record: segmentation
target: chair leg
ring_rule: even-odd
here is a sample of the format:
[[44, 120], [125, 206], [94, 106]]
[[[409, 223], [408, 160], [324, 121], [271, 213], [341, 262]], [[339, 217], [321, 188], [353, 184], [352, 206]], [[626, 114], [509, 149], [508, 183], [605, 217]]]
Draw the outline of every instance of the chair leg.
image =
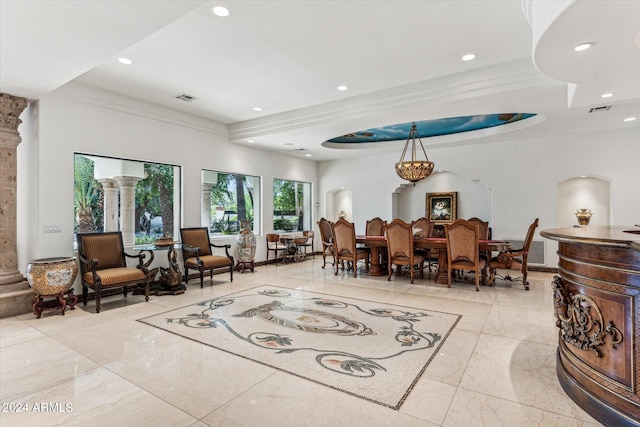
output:
[[476, 291], [478, 291], [480, 290], [479, 285], [480, 275], [480, 271], [475, 270], [475, 279], [476, 287]]
[[527, 269], [525, 268], [523, 272], [523, 283], [526, 291], [527, 290], [528, 292], [529, 288], [529, 282], [527, 280]]
[[83, 306], [85, 306], [87, 305], [88, 297], [88, 287], [83, 284], [82, 290], [83, 292]]
[[203, 287], [204, 271], [201, 267], [199, 270], [200, 276], [200, 278], [201, 290]]
[[185, 281], [185, 285], [188, 285], [189, 275], [188, 269], [185, 265], [185, 273], [184, 277]]
[[100, 287], [96, 287], [94, 290], [95, 292], [96, 310], [95, 308], [96, 313], [99, 313], [100, 311], [101, 290], [101, 288]]

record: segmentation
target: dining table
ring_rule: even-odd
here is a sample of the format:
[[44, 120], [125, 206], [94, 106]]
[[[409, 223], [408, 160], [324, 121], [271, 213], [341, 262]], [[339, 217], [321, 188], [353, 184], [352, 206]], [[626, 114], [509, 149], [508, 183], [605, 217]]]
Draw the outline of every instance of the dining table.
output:
[[[425, 238], [413, 238], [414, 248], [433, 249], [437, 251], [438, 255], [438, 270], [435, 279], [436, 283], [444, 284], [448, 284], [447, 242], [446, 238], [436, 237], [429, 237]], [[379, 259], [380, 247], [387, 247], [386, 236], [378, 236], [356, 235], [356, 243], [365, 245], [371, 249], [371, 264], [368, 272], [370, 276], [381, 276], [389, 273], [383, 269]], [[511, 248], [511, 243], [503, 240], [479, 240], [479, 250], [489, 252], [502, 252]]]

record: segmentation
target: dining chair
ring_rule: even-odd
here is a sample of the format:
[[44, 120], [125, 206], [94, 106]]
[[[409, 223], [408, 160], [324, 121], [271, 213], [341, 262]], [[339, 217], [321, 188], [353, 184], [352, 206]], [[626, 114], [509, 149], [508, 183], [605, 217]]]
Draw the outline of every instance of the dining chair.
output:
[[[422, 217], [413, 222], [413, 232], [414, 238], [427, 238], [432, 237], [434, 227], [434, 223], [425, 217]], [[434, 265], [437, 269], [438, 255], [436, 250], [423, 248], [416, 248], [415, 252], [423, 256], [428, 265], [429, 272], [432, 270], [432, 265]]]
[[[490, 238], [489, 227], [489, 223], [486, 221], [484, 221], [477, 217], [473, 217], [467, 220], [472, 224], [477, 224], [479, 229], [479, 240], [487, 240]], [[480, 258], [485, 260], [486, 264], [491, 257], [491, 253], [486, 251], [480, 251]]]
[[[386, 221], [385, 221], [378, 217], [375, 217], [370, 220], [366, 220], [365, 233], [368, 236], [385, 236], [385, 227]], [[387, 260], [387, 248], [382, 246], [379, 250], [379, 255], [380, 259], [378, 260], [381, 265], [386, 264]]]
[[418, 265], [422, 278], [424, 278], [424, 256], [414, 251], [413, 240], [413, 228], [412, 223], [406, 223], [399, 219], [394, 219], [391, 223], [385, 224], [385, 231], [387, 242], [388, 266], [388, 280], [391, 280], [394, 264], [398, 272], [402, 271], [400, 267], [404, 265], [409, 267], [411, 282], [413, 285], [415, 269], [414, 266]]
[[[490, 259], [488, 264], [489, 270], [489, 285], [493, 287], [496, 277], [506, 280], [513, 281], [522, 281], [526, 291], [529, 290], [529, 283], [527, 280], [527, 265], [528, 255], [535, 231], [539, 224], [539, 220], [537, 217], [529, 226], [522, 248], [518, 249], [511, 249], [506, 251], [500, 252], [497, 256]], [[508, 275], [504, 275], [497, 274], [497, 269], [512, 270], [519, 270], [523, 276], [515, 279]]]
[[[96, 313], [100, 312], [102, 291], [105, 289], [122, 288], [125, 299], [130, 286], [142, 285], [144, 289], [145, 301], [149, 301], [149, 287], [152, 276], [143, 263], [145, 256], [142, 252], [136, 255], [126, 253], [124, 249], [122, 233], [118, 232], [77, 233], [78, 253], [80, 263], [81, 281], [83, 293], [83, 306], [87, 304], [89, 287], [94, 290], [96, 305], [95, 309]], [[139, 260], [135, 268], [127, 266], [126, 258], [134, 258]]]
[[284, 252], [288, 250], [287, 244], [281, 242], [279, 234], [269, 233], [271, 234], [266, 234], [267, 252], [266, 262], [268, 263], [269, 257], [269, 252], [274, 252], [274, 256], [276, 267], [278, 262], [279, 253]]
[[[188, 284], [189, 276], [189, 269], [196, 270], [199, 272], [199, 276], [201, 288], [203, 288], [204, 272], [208, 270], [212, 281], [214, 270], [223, 270], [228, 268], [230, 275], [230, 281], [233, 282], [234, 259], [228, 252], [232, 245], [226, 244], [214, 244], [210, 242], [209, 231], [208, 227], [195, 227], [191, 228], [181, 228], [180, 230], [184, 270], [185, 284]], [[225, 255], [214, 254], [213, 248], [224, 249]]]
[[352, 265], [353, 269], [353, 276], [357, 278], [357, 261], [362, 259], [365, 263], [365, 267], [368, 272], [369, 266], [370, 248], [356, 248], [355, 225], [343, 218], [332, 224], [333, 239], [333, 243], [335, 258], [335, 275], [338, 274], [339, 267], [338, 263], [341, 262], [344, 271], [344, 260]]
[[449, 288], [452, 282], [452, 273], [454, 269], [470, 271], [474, 271], [475, 277], [476, 291], [479, 291], [480, 279], [482, 275], [482, 283], [486, 274], [486, 261], [479, 258], [479, 228], [477, 224], [472, 224], [462, 218], [451, 223], [444, 226], [447, 245], [448, 286]]
[[311, 254], [312, 258], [315, 258], [314, 251], [314, 242], [315, 232], [310, 230], [304, 230], [303, 233], [303, 237], [307, 239], [302, 243], [298, 244], [298, 246], [302, 247], [304, 252], [304, 256], [306, 260], [307, 254], [307, 248], [311, 248]]
[[332, 226], [330, 222], [326, 218], [321, 218], [317, 223], [319, 228], [322, 245], [322, 251], [323, 263], [322, 268], [325, 268], [326, 264], [326, 257], [331, 256], [333, 260], [332, 265], [335, 265], [335, 257], [333, 245]]

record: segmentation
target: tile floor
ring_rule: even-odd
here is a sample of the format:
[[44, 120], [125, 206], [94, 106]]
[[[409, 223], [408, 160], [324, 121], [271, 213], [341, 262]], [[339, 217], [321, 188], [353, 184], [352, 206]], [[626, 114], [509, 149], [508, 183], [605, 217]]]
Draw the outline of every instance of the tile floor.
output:
[[[555, 372], [556, 332], [552, 310], [551, 274], [530, 272], [531, 291], [526, 292], [520, 284], [497, 281], [497, 286], [476, 292], [472, 283], [456, 283], [449, 289], [426, 278], [410, 285], [408, 276], [370, 278], [363, 271], [357, 279], [341, 271], [336, 277], [330, 265], [323, 270], [320, 256], [301, 264], [258, 266], [255, 273], [235, 274], [231, 285], [226, 274], [214, 276], [213, 285], [200, 290], [197, 280], [192, 280], [186, 293], [178, 296], [152, 296], [147, 304], [141, 296], [114, 296], [103, 300], [101, 313], [95, 315], [93, 301], [61, 316], [56, 312], [46, 312], [40, 320], [30, 313], [0, 320], [0, 426], [86, 426], [370, 426], [600, 426], [566, 396], [559, 384]], [[136, 319], [261, 284], [269, 284], [461, 314], [461, 320], [400, 409], [396, 411], [183, 338], [140, 323]]]

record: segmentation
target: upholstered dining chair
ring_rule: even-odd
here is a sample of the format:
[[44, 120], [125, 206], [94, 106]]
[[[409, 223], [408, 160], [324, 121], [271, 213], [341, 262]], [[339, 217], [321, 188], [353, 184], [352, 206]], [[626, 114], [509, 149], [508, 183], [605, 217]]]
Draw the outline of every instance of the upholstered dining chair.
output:
[[[522, 248], [518, 249], [511, 249], [507, 251], [501, 252], [495, 257], [491, 258], [488, 263], [489, 271], [489, 285], [493, 287], [496, 277], [506, 280], [513, 281], [522, 281], [526, 291], [529, 290], [529, 283], [527, 277], [528, 266], [527, 268], [528, 255], [535, 231], [539, 223], [538, 217], [529, 226]], [[512, 270], [519, 270], [523, 276], [515, 279], [508, 275], [503, 275], [497, 274], [497, 269]]]
[[[479, 229], [479, 240], [487, 240], [490, 238], [489, 227], [489, 223], [480, 219], [481, 218], [473, 217], [467, 220], [470, 224], [477, 224]], [[480, 258], [486, 260], [484, 261], [488, 263], [490, 257], [490, 252], [480, 251]]]
[[[151, 277], [143, 262], [145, 254], [132, 255], [125, 252], [121, 232], [83, 233], [77, 233], [78, 255], [80, 261], [81, 281], [83, 288], [83, 306], [87, 304], [89, 287], [94, 290], [96, 306], [95, 311], [99, 314], [102, 293], [103, 289], [122, 288], [125, 299], [130, 286], [142, 285], [144, 289], [145, 300], [149, 301], [149, 285]], [[126, 258], [138, 258], [138, 263], [135, 268], [127, 266]]]
[[445, 235], [447, 243], [448, 283], [449, 288], [452, 282], [452, 273], [454, 269], [473, 271], [475, 274], [476, 291], [479, 291], [480, 278], [482, 277], [483, 284], [486, 273], [486, 261], [481, 259], [479, 255], [479, 228], [477, 224], [472, 224], [465, 220], [460, 219], [449, 224], [445, 224]]
[[418, 265], [422, 278], [424, 278], [424, 256], [414, 251], [413, 242], [413, 228], [411, 223], [406, 223], [399, 219], [394, 219], [391, 223], [385, 224], [385, 231], [387, 242], [388, 266], [388, 280], [391, 280], [394, 264], [399, 273], [401, 270], [401, 266], [405, 265], [409, 267], [411, 282], [414, 283], [414, 266]]
[[[208, 227], [195, 227], [193, 228], [182, 228], [180, 229], [185, 275], [185, 284], [188, 284], [189, 276], [189, 269], [198, 270], [199, 274], [201, 288], [203, 288], [204, 272], [208, 270], [212, 280], [214, 270], [223, 270], [228, 268], [230, 275], [230, 281], [233, 282], [234, 259], [229, 253], [231, 245], [227, 244], [222, 245], [210, 243], [209, 232]], [[224, 255], [213, 254], [213, 248], [224, 249]]]
[[267, 252], [267, 256], [266, 258], [267, 264], [269, 259], [269, 253], [274, 251], [274, 258], [276, 266], [277, 266], [280, 253], [284, 253], [288, 249], [285, 243], [281, 242], [279, 234], [269, 233], [271, 234], [266, 234]]
[[[375, 217], [370, 220], [366, 220], [365, 233], [368, 236], [385, 236], [385, 227], [386, 221], [385, 221], [378, 217]], [[387, 248], [383, 246], [384, 247], [380, 247], [379, 254], [380, 259], [378, 260], [380, 264], [385, 265], [387, 262]]]
[[322, 244], [322, 251], [323, 263], [322, 268], [325, 268], [326, 264], [326, 257], [329, 256], [333, 259], [332, 265], [335, 265], [335, 257], [333, 245], [332, 226], [328, 220], [324, 218], [319, 218], [321, 219], [317, 222], [320, 233]]
[[[414, 238], [427, 238], [432, 237], [434, 223], [427, 218], [422, 217], [413, 222], [413, 234]], [[416, 248], [415, 253], [422, 255], [427, 263], [430, 272], [434, 263], [437, 267], [437, 260], [438, 258], [437, 251], [432, 249]]]
[[338, 274], [339, 267], [338, 263], [341, 262], [344, 270], [344, 261], [350, 262], [353, 267], [353, 276], [357, 278], [357, 260], [364, 260], [367, 272], [369, 268], [369, 264], [370, 248], [356, 248], [355, 225], [343, 218], [332, 224], [333, 240], [335, 259], [335, 275]]

